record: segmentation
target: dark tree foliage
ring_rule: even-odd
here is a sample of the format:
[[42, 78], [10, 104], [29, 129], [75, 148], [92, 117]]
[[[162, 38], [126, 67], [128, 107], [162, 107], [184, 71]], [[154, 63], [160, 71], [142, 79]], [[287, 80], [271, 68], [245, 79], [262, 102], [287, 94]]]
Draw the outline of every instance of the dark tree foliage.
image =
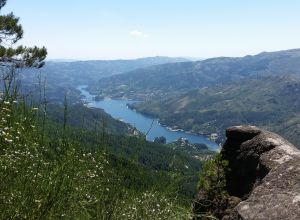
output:
[[0, 8], [1, 8], [6, 4], [6, 0], [0, 0]]
[[156, 137], [154, 140], [155, 143], [166, 144], [166, 138], [163, 136], [159, 137]]
[[5, 15], [2, 14], [2, 9], [6, 5], [6, 0], [0, 0], [0, 65], [3, 66], [24, 67], [34, 67], [39, 68], [43, 66], [47, 53], [47, 51], [45, 47], [40, 48], [36, 47], [32, 47], [18, 46], [14, 48], [13, 45], [19, 41], [23, 36], [23, 29], [19, 22], [19, 18], [12, 13]]
[[199, 191], [197, 200], [194, 205], [194, 212], [198, 218], [196, 217], [193, 219], [220, 219], [224, 214], [224, 212], [228, 205], [228, 194], [225, 188], [226, 186], [225, 172], [226, 172], [228, 165], [228, 161], [221, 160], [221, 154], [217, 154], [214, 160], [210, 160], [205, 164], [200, 176], [199, 185]]

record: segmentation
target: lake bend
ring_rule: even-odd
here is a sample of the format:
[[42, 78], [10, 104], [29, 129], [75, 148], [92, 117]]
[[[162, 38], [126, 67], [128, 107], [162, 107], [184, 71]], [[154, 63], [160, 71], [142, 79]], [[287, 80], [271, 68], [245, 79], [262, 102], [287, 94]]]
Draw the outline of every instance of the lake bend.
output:
[[78, 86], [77, 88], [81, 93], [82, 97], [82, 101], [89, 107], [103, 109], [106, 113], [110, 114], [114, 118], [120, 120], [133, 126], [140, 131], [144, 133], [148, 133], [146, 139], [149, 141], [153, 141], [156, 137], [165, 136], [167, 143], [175, 141], [182, 137], [187, 139], [191, 143], [201, 143], [205, 144], [212, 150], [219, 150], [219, 145], [213, 141], [209, 140], [206, 136], [192, 134], [184, 131], [173, 131], [164, 126], [159, 123], [159, 120], [139, 113], [131, 109], [126, 105], [132, 103], [136, 101], [126, 100], [106, 99], [98, 101], [94, 100], [95, 96], [91, 94], [86, 90], [87, 86]]

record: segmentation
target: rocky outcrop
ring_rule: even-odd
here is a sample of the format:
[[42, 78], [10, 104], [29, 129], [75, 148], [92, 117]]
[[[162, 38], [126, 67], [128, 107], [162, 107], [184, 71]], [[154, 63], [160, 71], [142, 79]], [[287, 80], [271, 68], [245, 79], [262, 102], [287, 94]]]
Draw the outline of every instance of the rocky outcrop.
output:
[[289, 142], [278, 135], [258, 128], [253, 126], [237, 126], [227, 129], [226, 133], [227, 139], [221, 151], [222, 159], [228, 160], [230, 171], [226, 172], [227, 190], [230, 196], [241, 198], [242, 201], [238, 203], [224, 219], [251, 219], [255, 220], [266, 219], [285, 219], [293, 220], [300, 219], [300, 151]]

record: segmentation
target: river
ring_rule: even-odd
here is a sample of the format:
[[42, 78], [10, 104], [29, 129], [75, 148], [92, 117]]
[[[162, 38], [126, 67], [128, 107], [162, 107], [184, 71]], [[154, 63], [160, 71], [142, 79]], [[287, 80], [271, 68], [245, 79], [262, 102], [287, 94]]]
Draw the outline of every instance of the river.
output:
[[81, 91], [82, 97], [82, 101], [86, 103], [88, 107], [91, 107], [103, 109], [105, 112], [109, 114], [114, 118], [130, 124], [136, 128], [140, 131], [144, 133], [148, 133], [147, 140], [152, 141], [157, 137], [163, 136], [167, 139], [167, 143], [172, 142], [180, 138], [180, 137], [187, 138], [190, 143], [202, 143], [206, 144], [209, 148], [216, 151], [219, 147], [216, 143], [210, 140], [204, 136], [191, 134], [183, 131], [172, 131], [161, 125], [157, 119], [146, 116], [135, 111], [127, 107], [127, 104], [135, 102], [134, 101], [124, 100], [106, 99], [99, 101], [95, 101], [94, 98], [95, 96], [90, 94], [86, 89], [85, 91], [86, 86], [80, 86], [76, 88]]

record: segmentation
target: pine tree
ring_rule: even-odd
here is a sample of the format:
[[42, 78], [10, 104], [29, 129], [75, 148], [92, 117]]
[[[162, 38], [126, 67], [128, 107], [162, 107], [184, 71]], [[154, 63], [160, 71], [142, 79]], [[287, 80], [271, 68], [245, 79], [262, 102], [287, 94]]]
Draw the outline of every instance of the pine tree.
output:
[[225, 173], [228, 168], [228, 161], [222, 160], [221, 154], [217, 154], [214, 160], [207, 161], [202, 170], [198, 186], [199, 188], [198, 197], [194, 205], [194, 213], [198, 216], [193, 219], [220, 219], [224, 214], [224, 212], [227, 207], [228, 200], [229, 196], [226, 190], [226, 182]]
[[0, 66], [20, 67], [34, 67], [39, 68], [43, 66], [47, 53], [47, 51], [45, 47], [40, 48], [36, 47], [28, 47], [22, 46], [13, 47], [23, 36], [23, 28], [19, 22], [19, 18], [12, 13], [5, 15], [1, 13], [3, 8], [6, 4], [7, 0], [0, 0]]

